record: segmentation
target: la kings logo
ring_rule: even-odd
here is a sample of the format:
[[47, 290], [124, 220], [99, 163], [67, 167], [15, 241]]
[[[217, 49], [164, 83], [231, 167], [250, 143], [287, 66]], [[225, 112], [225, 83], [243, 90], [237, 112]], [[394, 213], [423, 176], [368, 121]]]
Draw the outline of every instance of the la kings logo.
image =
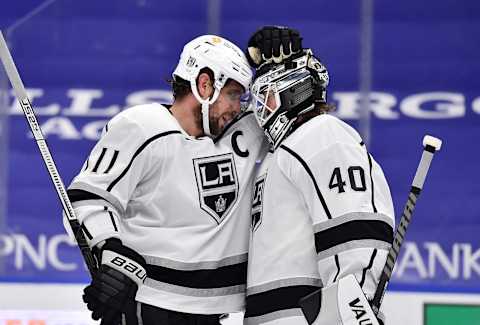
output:
[[252, 205], [252, 231], [255, 231], [260, 226], [262, 218], [262, 203], [265, 181], [266, 175], [262, 175], [262, 176], [256, 179], [254, 189], [254, 195]]
[[193, 160], [201, 208], [213, 217], [219, 224], [224, 216], [227, 215], [237, 200], [239, 188], [238, 179], [232, 152], [227, 154], [210, 157], [198, 158]]

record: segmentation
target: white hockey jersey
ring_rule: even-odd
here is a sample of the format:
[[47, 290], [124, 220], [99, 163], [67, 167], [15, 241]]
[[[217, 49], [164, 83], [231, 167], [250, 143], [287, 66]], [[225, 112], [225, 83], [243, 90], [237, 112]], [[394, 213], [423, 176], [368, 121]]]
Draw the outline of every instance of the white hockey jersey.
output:
[[274, 153], [269, 153], [258, 171], [255, 186], [252, 210], [252, 229], [248, 264], [246, 324], [307, 325], [298, 304], [298, 300], [320, 287], [325, 287], [352, 272], [369, 299], [372, 298], [393, 237], [394, 214], [390, 191], [380, 166], [373, 160], [357, 132], [351, 127], [334, 116], [324, 114], [316, 117], [303, 124], [285, 140]]
[[90, 246], [110, 237], [119, 237], [125, 245], [139, 252], [147, 261], [147, 279], [137, 292], [137, 301], [163, 308], [189, 313], [209, 314], [224, 313], [242, 310], [244, 306], [248, 242], [250, 223], [250, 210], [255, 164], [266, 147], [262, 131], [258, 127], [251, 112], [244, 113], [227, 126], [221, 137], [214, 141], [209, 137], [193, 138], [186, 133], [167, 109], [159, 104], [147, 104], [126, 109], [108, 122], [100, 139], [93, 149], [80, 173], [74, 179], [69, 187], [68, 192]]

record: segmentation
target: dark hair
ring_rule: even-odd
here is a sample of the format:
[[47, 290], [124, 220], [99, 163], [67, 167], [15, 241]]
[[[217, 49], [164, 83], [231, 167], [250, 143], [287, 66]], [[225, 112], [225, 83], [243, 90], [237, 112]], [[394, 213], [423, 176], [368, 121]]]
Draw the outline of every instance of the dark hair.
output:
[[[175, 78], [169, 79], [167, 81], [171, 86], [173, 94], [173, 96], [175, 100], [179, 100], [191, 93], [191, 87], [190, 82], [184, 79], [177, 76], [173, 77]], [[198, 75], [197, 78], [197, 83], [198, 81], [198, 76], [203, 73], [207, 73], [213, 83], [214, 77], [214, 75], [212, 70], [206, 67], [200, 70]]]
[[337, 108], [336, 107], [334, 104], [323, 102], [319, 102], [315, 103], [315, 106], [312, 111], [316, 111], [320, 113], [321, 114], [328, 113], [333, 111]]
[[315, 102], [315, 107], [309, 111], [302, 114], [298, 115], [298, 117], [293, 124], [290, 133], [293, 133], [297, 128], [303, 124], [316, 116], [323, 114], [326, 114], [332, 111], [336, 108], [334, 104], [327, 103], [323, 102], [317, 102], [316, 104]]

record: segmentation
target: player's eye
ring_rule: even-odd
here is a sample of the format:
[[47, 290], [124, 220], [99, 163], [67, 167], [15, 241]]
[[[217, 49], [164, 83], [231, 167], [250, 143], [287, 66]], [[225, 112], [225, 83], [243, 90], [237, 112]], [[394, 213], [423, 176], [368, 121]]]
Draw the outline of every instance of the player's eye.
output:
[[227, 96], [230, 99], [228, 100], [234, 101], [241, 100], [243, 93], [239, 91], [231, 90], [226, 92]]

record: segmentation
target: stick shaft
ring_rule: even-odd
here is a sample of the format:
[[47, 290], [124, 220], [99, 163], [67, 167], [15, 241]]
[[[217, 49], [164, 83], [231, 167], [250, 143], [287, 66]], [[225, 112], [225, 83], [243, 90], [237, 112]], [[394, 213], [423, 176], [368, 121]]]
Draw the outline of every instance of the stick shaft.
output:
[[20, 76], [14, 62], [3, 35], [0, 30], [0, 57], [16, 96], [20, 104], [33, 135], [58, 196], [81, 251], [82, 255], [89, 270], [92, 276], [96, 269], [96, 262], [86, 240], [67, 194], [63, 183], [42, 132]]
[[397, 259], [406, 234], [407, 229], [410, 223], [417, 200], [420, 194], [432, 160], [435, 152], [434, 147], [426, 146], [423, 151], [412, 185], [410, 192], [401, 217], [400, 222], [395, 232], [392, 245], [389, 250], [386, 262], [381, 274], [379, 283], [372, 301], [372, 308], [376, 315], [379, 310], [395, 265]]

